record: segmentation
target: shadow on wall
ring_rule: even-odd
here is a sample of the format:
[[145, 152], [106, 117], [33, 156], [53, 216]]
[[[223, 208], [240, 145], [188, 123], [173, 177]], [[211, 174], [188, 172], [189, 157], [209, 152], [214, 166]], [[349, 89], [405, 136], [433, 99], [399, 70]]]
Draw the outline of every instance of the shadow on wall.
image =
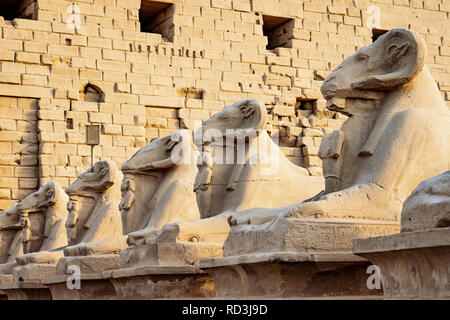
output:
[[80, 98], [82, 101], [89, 102], [104, 102], [105, 100], [104, 93], [98, 86], [88, 83], [90, 84], [84, 85], [80, 91]]
[[24, 198], [31, 193], [37, 190], [39, 182], [38, 175], [38, 156], [39, 150], [37, 120], [38, 99], [19, 98], [0, 96], [0, 170], [1, 174], [0, 179], [0, 211], [4, 210], [13, 205], [16, 201]]

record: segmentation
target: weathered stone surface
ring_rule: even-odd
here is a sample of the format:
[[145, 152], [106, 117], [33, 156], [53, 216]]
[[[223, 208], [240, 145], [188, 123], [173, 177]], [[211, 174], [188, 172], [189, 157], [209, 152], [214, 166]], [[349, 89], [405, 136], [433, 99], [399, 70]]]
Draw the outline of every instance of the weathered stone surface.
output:
[[445, 173], [422, 182], [406, 200], [402, 214], [402, 232], [396, 235], [354, 240], [353, 252], [368, 259], [379, 267], [383, 282], [385, 299], [450, 299], [450, 273], [448, 268], [450, 256], [450, 229], [448, 225], [449, 208], [448, 204], [450, 185], [448, 170]]
[[401, 218], [402, 232], [409, 231], [413, 231], [450, 226], [450, 170], [440, 175], [429, 179], [421, 183], [407, 199], [404, 204]]
[[120, 259], [118, 254], [109, 254], [107, 255], [79, 256], [69, 256], [63, 257], [58, 260], [56, 267], [56, 275], [65, 275], [68, 271], [68, 267], [74, 266], [78, 266], [81, 273], [84, 274], [92, 274], [101, 273], [102, 271], [115, 269], [120, 268]]
[[1, 290], [0, 291], [0, 299], [9, 300], [53, 300], [50, 291], [43, 285], [38, 281], [28, 281], [26, 282], [11, 282], [3, 284], [0, 283]]
[[[322, 164], [326, 178], [326, 191], [312, 202], [293, 205], [305, 199], [291, 201], [297, 187], [282, 194], [282, 183], [272, 181], [271, 193], [250, 192], [241, 197], [248, 206], [235, 209], [240, 212], [229, 219], [232, 224], [262, 223], [286, 212], [288, 218], [360, 219], [398, 221], [402, 203], [419, 182], [448, 169], [448, 150], [434, 142], [449, 140], [442, 135], [430, 105], [448, 107], [450, 99], [448, 80], [450, 45], [445, 37], [448, 27], [448, 4], [432, 1], [381, 1], [377, 3], [383, 17], [373, 32], [366, 1], [357, 2], [351, 7], [285, 0], [273, 1], [206, 1], [186, 0], [160, 13], [156, 21], [163, 17], [163, 23], [154, 29], [139, 19], [145, 15], [140, 0], [95, 1], [75, 0], [70, 3], [80, 7], [80, 26], [72, 26], [67, 18], [67, 3], [38, 0], [15, 12], [7, 12], [14, 21], [0, 21], [2, 29], [0, 37], [0, 210], [8, 208], [52, 179], [66, 188], [84, 171], [96, 160], [109, 159], [120, 165], [153, 138], [165, 137], [182, 127], [196, 129], [196, 121], [209, 119], [211, 115], [235, 101], [256, 97], [270, 110], [265, 127], [272, 138], [281, 135], [280, 153], [296, 164], [306, 167], [311, 175], [320, 175]], [[400, 45], [389, 49], [383, 57], [400, 56], [377, 76], [354, 85], [366, 93], [363, 100], [377, 100], [373, 92], [384, 91], [398, 80], [410, 100], [397, 101], [393, 89], [383, 105], [363, 103], [345, 95], [346, 88], [335, 88], [341, 92], [328, 101], [328, 112], [319, 91], [321, 82], [343, 57], [370, 43], [380, 30], [400, 27], [415, 30], [422, 35], [430, 49], [428, 53], [429, 69], [419, 67], [420, 75], [393, 78], [386, 75], [401, 64], [394, 75], [414, 73], [410, 58], [421, 51]], [[124, 187], [124, 208], [130, 215], [131, 230], [124, 232], [125, 236], [96, 240], [79, 249], [85, 254], [117, 253], [129, 243], [133, 245], [185, 242], [223, 242], [229, 233], [228, 212], [214, 220], [202, 219], [190, 224], [167, 219], [167, 205], [161, 215], [144, 205], [137, 211], [143, 214], [136, 218], [130, 209], [132, 194], [137, 202], [165, 204], [167, 197], [160, 202], [155, 197], [166, 194], [166, 190], [154, 194], [155, 198], [139, 196], [147, 187], [150, 195], [160, 176], [153, 171], [151, 175], [130, 174]], [[0, 214], [0, 263], [14, 261], [16, 256], [38, 250], [44, 239], [35, 236], [22, 251], [20, 217], [13, 207], [8, 214]], [[224, 212], [222, 200], [228, 205], [227, 184], [217, 180], [212, 182], [218, 188], [214, 198], [202, 191], [200, 211], [203, 218], [213, 215], [205, 209], [211, 201], [219, 214]], [[102, 124], [100, 145], [92, 148], [86, 144], [86, 124]], [[60, 253], [47, 253], [26, 255], [21, 261], [55, 261]], [[284, 200], [274, 206], [292, 205], [281, 210], [253, 210], [258, 206], [272, 208], [272, 204], [251, 202], [254, 193], [260, 201]], [[404, 164], [379, 177], [374, 172], [387, 166], [393, 158]], [[346, 77], [334, 72], [325, 83], [333, 84], [332, 77], [338, 75], [340, 85], [359, 78], [364, 72]], [[352, 57], [369, 69], [379, 71], [379, 65], [359, 54]], [[43, 212], [30, 212], [30, 224], [45, 226]], [[211, 168], [205, 159], [200, 181], [206, 181]], [[381, 137], [377, 145], [377, 134], [386, 123], [390, 138]], [[283, 23], [266, 31], [272, 18]], [[438, 83], [439, 90], [430, 85], [431, 73]], [[86, 208], [94, 204], [93, 200], [79, 201]], [[422, 96], [415, 91], [428, 76], [428, 84], [420, 87]], [[413, 122], [407, 135], [399, 131]], [[338, 130], [334, 135], [336, 145], [326, 135]], [[376, 122], [371, 110], [383, 115]], [[319, 150], [320, 141], [328, 141], [323, 150]], [[436, 98], [440, 95], [447, 100], [447, 106]], [[350, 115], [349, 121], [341, 128], [345, 115]], [[28, 295], [19, 287], [17, 297]], [[434, 224], [435, 214], [429, 214], [430, 225]], [[218, 176], [234, 179], [234, 175], [226, 173]], [[174, 222], [163, 231], [159, 230], [168, 222]], [[413, 221], [425, 217], [419, 212]], [[357, 118], [365, 118], [365, 124], [358, 123]], [[389, 155], [380, 160], [379, 152]], [[342, 162], [353, 164], [341, 167]], [[0, 270], [10, 269], [10, 264]]]
[[318, 254], [296, 253], [272, 253], [242, 255], [201, 261], [201, 267], [214, 278], [216, 294], [216, 298], [223, 299], [242, 299], [255, 298], [259, 299], [276, 298], [292, 298], [303, 299], [307, 298], [376, 299], [382, 299], [382, 290], [369, 290], [367, 286], [367, 275], [366, 271], [370, 263], [365, 260], [351, 254]]
[[196, 265], [202, 258], [218, 257], [222, 257], [222, 245], [213, 243], [156, 243], [154, 244], [149, 244], [127, 248], [120, 253], [120, 264], [121, 268], [125, 268], [151, 266], [173, 266]]
[[329, 219], [288, 219], [284, 218], [258, 226], [238, 226], [233, 228], [224, 244], [224, 256], [235, 256], [241, 254], [247, 254], [259, 252], [292, 252], [311, 253], [352, 252], [352, 240], [356, 238], [398, 233], [400, 229], [399, 223], [392, 221], [361, 220]]
[[26, 282], [42, 280], [46, 278], [51, 277], [56, 275], [56, 264], [30, 263], [24, 266], [18, 266], [13, 269], [13, 282]]
[[87, 299], [93, 300], [100, 299], [106, 300], [113, 299], [130, 300], [141, 299], [196, 299], [213, 298], [215, 294], [215, 288], [213, 279], [209, 275], [202, 272], [197, 267], [191, 266], [156, 266], [152, 267], [137, 267], [105, 271], [101, 273], [93, 274], [82, 274], [81, 279], [81, 290], [67, 290], [67, 276], [60, 276], [43, 280], [43, 284], [50, 289], [53, 299], [57, 300], [66, 299], [74, 300]]
[[405, 232], [395, 235], [374, 238], [358, 239], [354, 241], [354, 253], [367, 259], [380, 268], [384, 294], [385, 299], [450, 299], [450, 272], [449, 268], [450, 258], [450, 228], [442, 228], [419, 231]]
[[10, 274], [8, 275], [0, 275], [0, 284], [2, 284], [2, 285], [13, 281], [12, 275]]

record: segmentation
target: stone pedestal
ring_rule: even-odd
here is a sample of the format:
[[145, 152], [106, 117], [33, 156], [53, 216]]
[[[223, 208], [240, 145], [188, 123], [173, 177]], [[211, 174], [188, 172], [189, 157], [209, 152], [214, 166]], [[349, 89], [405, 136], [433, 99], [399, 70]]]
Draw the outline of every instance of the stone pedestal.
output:
[[[64, 257], [59, 260], [56, 267], [56, 276], [46, 278], [42, 281], [51, 291], [54, 299], [59, 300], [101, 299], [114, 299], [116, 295], [114, 289], [107, 280], [102, 279], [102, 272], [106, 270], [116, 269], [120, 268], [120, 259], [118, 254], [109, 254], [105, 255], [81, 256], [74, 256]], [[68, 279], [73, 284], [73, 280], [76, 275], [74, 273], [75, 271], [80, 273], [80, 280], [81, 290], [73, 287], [69, 288], [68, 283]], [[71, 268], [75, 266], [80, 269]]]
[[12, 275], [0, 276], [0, 294], [7, 298], [9, 300], [51, 300], [52, 298], [50, 292], [47, 287], [41, 284], [41, 280], [45, 278], [55, 276], [56, 274], [56, 264], [41, 264], [31, 263], [24, 266], [16, 266], [12, 271]]
[[109, 281], [102, 279], [101, 273], [99, 274], [82, 274], [80, 277], [80, 285], [79, 289], [75, 287], [68, 287], [68, 281], [73, 285], [73, 278], [68, 275], [58, 275], [55, 277], [45, 279], [41, 282], [49, 289], [54, 300], [108, 300], [116, 298], [115, 289]]
[[[212, 298], [215, 294], [214, 283], [212, 277], [195, 266], [201, 258], [222, 256], [222, 247], [216, 244], [194, 243], [157, 243], [131, 247], [121, 251], [120, 255], [112, 255], [77, 257], [63, 257], [58, 263], [57, 276], [46, 279], [42, 282], [51, 290], [53, 298], [60, 300], [99, 299], [193, 299]], [[81, 276], [80, 289], [70, 289], [66, 282], [71, 275], [67, 275], [68, 266], [75, 265], [80, 267]]]
[[424, 231], [406, 232], [394, 235], [362, 239], [354, 240], [354, 253], [369, 260], [380, 268], [385, 299], [450, 299], [450, 227], [441, 229], [432, 229]]
[[0, 264], [0, 276], [1, 278], [4, 274], [5, 275], [7, 276], [12, 275], [13, 271], [14, 268], [18, 266], [19, 265], [15, 262], [11, 262], [11, 263]]
[[[13, 281], [12, 275], [0, 275], [0, 286], [7, 284]], [[0, 290], [0, 300], [8, 300], [8, 298], [7, 293], [3, 292], [4, 291]]]
[[187, 266], [196, 264], [200, 259], [217, 257], [221, 257], [223, 253], [222, 245], [213, 243], [203, 243], [199, 242], [193, 243], [162, 243], [148, 244], [130, 247], [121, 251], [120, 254], [120, 268], [131, 268], [145, 266]]
[[13, 279], [12, 275], [0, 275], [0, 285], [8, 283], [13, 281]]
[[47, 287], [41, 284], [40, 281], [34, 281], [20, 282], [12, 281], [8, 283], [0, 284], [0, 300], [51, 300], [52, 298], [51, 294]]
[[121, 299], [126, 299], [130, 300], [137, 299], [141, 300], [148, 299], [194, 299], [211, 298], [215, 296], [214, 283], [211, 277], [194, 266], [183, 266], [165, 267], [158, 266], [154, 267], [139, 267], [108, 271], [96, 274], [82, 274], [81, 278], [80, 289], [69, 289], [67, 285], [68, 276], [58, 276], [51, 279], [45, 279], [43, 282], [50, 290], [54, 300], [74, 300], [87, 299], [91, 300], [102, 299], [112, 300]]
[[211, 275], [214, 279], [216, 291], [216, 298], [223, 299], [252, 299], [281, 298], [304, 299], [312, 298], [343, 299], [382, 299], [382, 290], [369, 290], [367, 286], [367, 268], [370, 264], [367, 260], [348, 253], [324, 254], [291, 253], [283, 252], [277, 253], [254, 254], [202, 260], [201, 265], [202, 269]]
[[13, 269], [13, 282], [36, 282], [41, 280], [45, 278], [51, 277], [56, 275], [56, 264], [41, 264], [31, 263], [24, 266], [18, 266]]
[[158, 267], [139, 267], [117, 270], [103, 273], [103, 277], [108, 278], [116, 289], [118, 299], [202, 299], [213, 298], [215, 295], [215, 287], [214, 282], [211, 276], [205, 273], [197, 267], [193, 266], [162, 266]]
[[63, 275], [72, 274], [74, 270], [69, 270], [70, 266], [75, 266], [79, 268], [81, 274], [95, 274], [100, 273], [106, 270], [111, 270], [120, 268], [120, 263], [119, 265], [120, 258], [118, 254], [108, 254], [104, 255], [80, 256], [74, 256], [64, 257], [59, 260], [56, 267], [56, 275]]
[[[62, 257], [57, 264], [41, 264], [31, 263], [24, 266], [16, 266], [12, 271], [12, 276], [4, 276], [0, 278], [0, 287], [3, 293], [10, 299], [19, 299], [23, 300], [32, 299], [53, 299], [50, 291], [46, 285], [42, 285], [42, 280], [47, 279], [51, 279], [60, 283], [65, 290], [70, 292], [67, 286], [67, 279], [74, 270], [68, 270], [68, 266], [78, 266], [82, 275], [82, 279], [91, 280], [101, 280], [95, 284], [95, 288], [102, 287], [101, 276], [101, 272], [105, 270], [115, 269], [119, 268], [119, 255], [102, 255], [98, 256]], [[74, 294], [66, 294], [67, 299], [71, 299]], [[91, 295], [100, 298], [96, 292]], [[108, 292], [106, 289], [100, 292]], [[86, 286], [89, 286], [89, 281]]]

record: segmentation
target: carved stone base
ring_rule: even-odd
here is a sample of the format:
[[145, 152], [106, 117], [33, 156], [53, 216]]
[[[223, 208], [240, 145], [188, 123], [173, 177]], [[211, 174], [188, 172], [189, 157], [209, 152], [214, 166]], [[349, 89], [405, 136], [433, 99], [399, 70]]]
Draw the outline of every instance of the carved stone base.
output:
[[409, 232], [388, 236], [363, 239], [355, 239], [354, 244], [354, 253], [366, 258], [374, 264], [379, 266], [386, 299], [450, 299], [450, 228], [442, 228], [423, 231]]
[[40, 281], [32, 281], [22, 282], [13, 281], [4, 284], [0, 284], [0, 300], [51, 300], [52, 298], [51, 294], [47, 287], [41, 284]]
[[257, 254], [202, 260], [201, 265], [202, 269], [213, 276], [216, 290], [216, 298], [235, 299], [247, 299], [286, 298], [303, 299], [307, 298], [350, 299], [383, 299], [382, 290], [369, 290], [367, 286], [367, 268], [370, 264], [366, 260], [349, 253], [327, 254], [284, 253], [277, 253]]
[[64, 257], [58, 261], [56, 271], [57, 275], [61, 275], [72, 274], [74, 270], [67, 270], [71, 266], [75, 266], [79, 267], [82, 274], [93, 274], [100, 273], [106, 270], [112, 270], [120, 268], [120, 263], [119, 265], [120, 258], [118, 254], [110, 254], [106, 255], [79, 256]]
[[215, 289], [214, 282], [210, 275], [203, 272], [196, 267], [192, 266], [168, 266], [166, 267], [141, 267], [125, 269], [102, 273], [104, 277], [108, 277], [113, 284], [117, 291], [119, 299], [192, 299], [213, 298], [215, 294]]
[[33, 263], [23, 266], [18, 266], [16, 265], [12, 271], [12, 275], [0, 276], [0, 299], [5, 296], [7, 300], [51, 300], [52, 298], [49, 290], [41, 284], [41, 280], [47, 277], [54, 276], [56, 273], [56, 264], [37, 264]]
[[[73, 286], [69, 287], [68, 284], [68, 280], [69, 276], [65, 275], [59, 275], [55, 277], [44, 279], [42, 282], [50, 291], [54, 300], [108, 300], [115, 299], [116, 295], [115, 289], [109, 281], [102, 279], [101, 274], [82, 274], [80, 277], [80, 287], [79, 289]], [[69, 281], [72, 286], [74, 284], [72, 280], [74, 278], [70, 278]]]
[[123, 269], [110, 271], [106, 271], [101, 274], [85, 274], [81, 276], [80, 289], [68, 289], [67, 282], [67, 276], [59, 276], [52, 279], [45, 279], [43, 282], [50, 290], [55, 300], [105, 299], [109, 300], [124, 299], [132, 300], [137, 299], [197, 299], [210, 298], [214, 297], [214, 283], [211, 277], [193, 266], [179, 266], [177, 267], [142, 267]]
[[39, 281], [45, 278], [51, 277], [56, 275], [56, 264], [41, 264], [31, 263], [24, 266], [18, 266], [13, 269], [13, 282], [28, 282]]
[[18, 266], [18, 264], [14, 262], [10, 263], [0, 264], [0, 276], [3, 275], [12, 275], [13, 269]]
[[130, 247], [120, 252], [120, 268], [128, 268], [144, 266], [177, 266], [192, 265], [198, 262], [200, 259], [216, 257], [221, 257], [223, 252], [221, 245], [212, 243], [156, 243]]
[[234, 256], [244, 254], [251, 254], [259, 252], [313, 252], [317, 253], [334, 252], [347, 252], [351, 253], [352, 247], [352, 240], [356, 238], [398, 233], [400, 229], [399, 223], [395, 222], [360, 220], [336, 220], [314, 219], [288, 219], [284, 218], [273, 221], [260, 226], [251, 226], [243, 225], [232, 228], [228, 237], [224, 245], [224, 256]]
[[52, 298], [49, 290], [41, 284], [41, 280], [47, 277], [55, 276], [56, 272], [56, 264], [38, 264], [33, 263], [23, 266], [16, 266], [12, 271], [12, 275], [0, 276], [0, 296], [6, 297], [9, 300], [51, 300]]

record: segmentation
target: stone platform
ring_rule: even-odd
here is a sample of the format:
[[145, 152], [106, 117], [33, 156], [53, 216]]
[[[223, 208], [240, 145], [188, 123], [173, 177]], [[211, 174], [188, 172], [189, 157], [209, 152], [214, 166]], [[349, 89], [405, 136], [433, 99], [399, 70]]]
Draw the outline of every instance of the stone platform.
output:
[[369, 275], [365, 272], [370, 264], [367, 260], [349, 253], [317, 253], [313, 254], [289, 252], [274, 252], [201, 260], [201, 268], [214, 278], [217, 299], [277, 299], [281, 298], [300, 299], [317, 299], [321, 298], [332, 299], [383, 299], [382, 290], [368, 290], [366, 283]]
[[41, 284], [42, 280], [47, 277], [55, 276], [56, 272], [56, 264], [40, 264], [33, 263], [23, 266], [15, 266], [11, 275], [6, 275], [0, 276], [0, 296], [4, 296], [8, 300], [51, 300], [52, 297], [47, 287]]
[[7, 283], [0, 284], [0, 300], [52, 300], [51, 294], [48, 288], [39, 281], [31, 281], [23, 282], [11, 281]]
[[72, 275], [61, 274], [39, 281], [12, 282], [0, 286], [0, 298], [15, 299], [93, 300], [111, 300], [198, 299], [366, 299], [383, 299], [382, 290], [369, 290], [366, 283], [369, 276], [366, 271], [371, 264], [365, 259], [349, 253], [307, 253], [284, 252], [280, 253], [264, 253], [221, 258], [202, 259], [197, 265], [159, 266], [143, 266], [111, 270], [95, 273], [82, 273], [80, 279], [80, 289], [70, 289], [67, 282], [73, 279]]
[[211, 257], [222, 257], [223, 254], [222, 245], [214, 243], [192, 242], [185, 243], [158, 243], [148, 244], [130, 247], [121, 251], [120, 254], [120, 267], [125, 268], [149, 266], [188, 266], [197, 264], [200, 259]]
[[12, 275], [0, 275], [0, 285], [2, 285], [13, 281], [13, 279]]
[[[118, 255], [110, 255], [86, 257], [66, 257], [61, 259], [58, 264], [58, 276], [46, 279], [42, 282], [51, 290], [54, 299], [68, 299], [72, 300], [87, 299], [206, 299], [215, 297], [214, 283], [212, 277], [198, 268], [198, 261], [205, 256], [222, 256], [222, 247], [216, 244], [194, 243], [157, 243], [131, 247], [124, 250]], [[80, 266], [81, 276], [81, 290], [67, 288], [67, 280], [70, 275], [65, 274], [68, 266], [74, 264]]]
[[0, 276], [0, 289], [8, 299], [30, 300], [43, 299], [53, 299], [47, 286], [42, 284], [42, 280], [49, 278], [65, 279], [71, 274], [67, 275], [68, 266], [78, 266], [83, 276], [88, 278], [92, 277], [92, 273], [99, 272], [111, 269], [119, 268], [119, 255], [102, 255], [99, 256], [62, 257], [57, 264], [40, 264], [32, 263], [22, 266], [16, 266], [12, 271], [12, 275], [6, 276]]
[[119, 254], [105, 254], [103, 255], [79, 256], [74, 256], [64, 257], [59, 260], [56, 266], [56, 275], [60, 276], [70, 274], [74, 271], [68, 269], [72, 266], [77, 266], [79, 269], [81, 274], [96, 274], [108, 270], [120, 269], [120, 259]]
[[53, 278], [45, 279], [42, 283], [50, 289], [53, 299], [58, 300], [82, 300], [86, 299], [93, 300], [99, 299], [106, 300], [114, 300], [118, 299], [122, 300], [169, 299], [206, 299], [214, 297], [214, 283], [211, 277], [197, 267], [193, 266], [157, 266], [153, 267], [140, 267], [106, 271], [95, 274], [83, 274], [81, 277], [80, 289], [68, 289], [67, 282], [68, 276], [58, 276]]
[[450, 299], [450, 228], [443, 228], [439, 229], [432, 229], [424, 231], [406, 232], [394, 235], [354, 240], [354, 253], [369, 260], [380, 267], [385, 299]]

